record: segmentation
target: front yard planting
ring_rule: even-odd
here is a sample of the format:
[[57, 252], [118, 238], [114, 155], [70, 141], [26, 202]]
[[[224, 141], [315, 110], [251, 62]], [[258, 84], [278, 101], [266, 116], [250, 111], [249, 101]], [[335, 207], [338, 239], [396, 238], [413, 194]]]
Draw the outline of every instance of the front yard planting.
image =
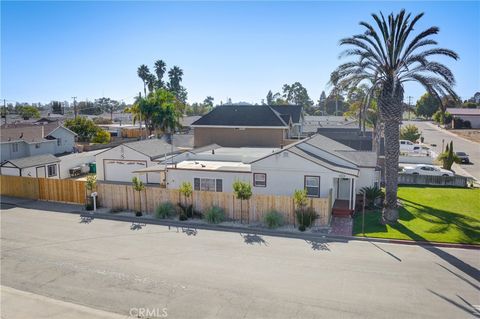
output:
[[[381, 210], [365, 213], [365, 236], [383, 238], [452, 243], [480, 244], [480, 189], [449, 188], [441, 187], [399, 187], [398, 196], [403, 205], [400, 209], [400, 217], [396, 225], [383, 225], [379, 222], [381, 215]], [[362, 236], [362, 213], [356, 213], [353, 231], [354, 236]]]

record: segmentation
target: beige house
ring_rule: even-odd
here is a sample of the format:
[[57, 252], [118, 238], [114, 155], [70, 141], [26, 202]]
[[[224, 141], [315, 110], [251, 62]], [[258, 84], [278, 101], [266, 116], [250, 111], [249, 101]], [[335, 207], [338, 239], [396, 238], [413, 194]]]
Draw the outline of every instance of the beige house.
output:
[[302, 110], [301, 106], [290, 105], [288, 106], [248, 105], [222, 105], [216, 107], [210, 112], [194, 122], [190, 125], [194, 130], [194, 147], [200, 147], [212, 144], [217, 144], [226, 147], [241, 147], [245, 146], [254, 147], [282, 147], [289, 144], [288, 139], [297, 138], [301, 135], [301, 124], [303, 120]]

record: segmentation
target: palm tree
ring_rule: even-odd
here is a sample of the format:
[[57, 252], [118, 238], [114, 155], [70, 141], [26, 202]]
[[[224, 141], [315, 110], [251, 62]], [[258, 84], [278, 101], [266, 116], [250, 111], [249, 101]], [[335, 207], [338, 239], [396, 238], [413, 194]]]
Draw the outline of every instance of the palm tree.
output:
[[154, 67], [157, 78], [156, 89], [164, 87], [163, 78], [164, 73], [165, 75], [166, 67], [166, 63], [162, 60], [157, 60], [154, 65]]
[[137, 70], [137, 74], [142, 81], [143, 81], [144, 89], [144, 97], [146, 97], [146, 94], [147, 82], [150, 72], [148, 66], [144, 64], [142, 64]]
[[182, 82], [183, 70], [177, 66], [173, 66], [169, 71], [168, 74], [170, 81], [169, 86], [170, 90], [171, 90], [177, 93], [180, 89], [180, 83]]
[[458, 55], [452, 50], [436, 47], [437, 42], [430, 38], [439, 32], [439, 27], [431, 27], [419, 33], [413, 37], [412, 32], [416, 24], [422, 17], [423, 13], [417, 15], [411, 19], [411, 14], [406, 14], [404, 9], [397, 14], [390, 14], [387, 19], [382, 15], [372, 14], [376, 27], [366, 22], [359, 22], [366, 29], [364, 33], [340, 40], [340, 45], [352, 46], [343, 52], [342, 56], [356, 57], [358, 59], [343, 64], [338, 67], [335, 79], [340, 87], [356, 87], [361, 81], [371, 81], [374, 90], [378, 89], [379, 93], [377, 102], [380, 115], [384, 127], [385, 149], [385, 172], [386, 194], [382, 216], [383, 223], [395, 223], [398, 218], [397, 198], [398, 178], [399, 140], [399, 128], [402, 117], [403, 107], [404, 83], [411, 81], [419, 83], [431, 94], [438, 98], [446, 95], [457, 96], [452, 88], [455, 83], [454, 76], [447, 66], [429, 59], [434, 56], [445, 56], [458, 60]]

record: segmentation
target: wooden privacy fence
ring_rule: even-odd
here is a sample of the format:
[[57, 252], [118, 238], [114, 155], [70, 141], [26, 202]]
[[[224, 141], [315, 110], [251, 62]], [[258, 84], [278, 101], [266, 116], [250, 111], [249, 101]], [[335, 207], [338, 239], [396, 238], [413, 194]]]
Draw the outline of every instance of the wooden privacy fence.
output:
[[423, 175], [403, 174], [399, 174], [398, 181], [399, 184], [414, 185], [429, 185], [448, 186], [467, 187], [468, 178], [463, 176], [437, 176]]
[[[218, 206], [224, 209], [228, 217], [235, 220], [242, 220], [246, 222], [255, 222], [262, 221], [265, 214], [270, 210], [274, 209], [283, 215], [286, 221], [291, 224], [295, 223], [294, 213], [295, 209], [293, 197], [287, 196], [265, 195], [253, 195], [250, 200], [243, 202], [241, 211], [241, 201], [236, 199], [234, 193], [194, 191], [188, 202], [192, 204], [195, 210], [202, 212], [213, 206]], [[125, 210], [134, 210], [138, 194], [136, 197], [131, 184], [124, 184], [102, 183], [97, 183], [98, 200], [100, 205], [114, 209]], [[158, 206], [164, 202], [170, 202], [174, 204], [181, 202], [183, 203], [185, 199], [181, 196], [179, 190], [162, 188], [155, 186], [146, 186], [144, 191], [140, 191], [142, 211], [147, 214], [153, 214]], [[308, 203], [317, 213], [319, 216], [316, 222], [316, 226], [327, 225], [330, 221], [332, 202], [331, 197], [326, 198], [309, 198]]]
[[0, 175], [0, 195], [19, 197], [32, 199], [85, 204], [85, 182], [81, 181], [61, 179], [35, 178], [27, 177], [10, 176]]

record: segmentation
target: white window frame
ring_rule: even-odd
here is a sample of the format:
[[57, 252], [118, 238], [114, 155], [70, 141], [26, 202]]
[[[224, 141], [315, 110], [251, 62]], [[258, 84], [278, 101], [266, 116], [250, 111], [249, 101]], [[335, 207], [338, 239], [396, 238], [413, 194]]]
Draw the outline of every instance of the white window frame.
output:
[[[307, 196], [310, 197], [320, 197], [320, 176], [306, 175], [304, 177], [304, 187], [306, 191], [307, 189]], [[316, 180], [318, 184], [315, 186], [309, 186], [309, 181], [308, 183], [309, 178], [310, 180], [314, 179]], [[317, 188], [317, 190], [316, 194], [309, 194], [309, 188]]]
[[[265, 173], [254, 173], [253, 176], [253, 181], [254, 187], [267, 187], [267, 174]], [[258, 180], [257, 177], [263, 177], [263, 181], [262, 179]]]
[[[57, 176], [57, 165], [55, 164], [49, 164], [51, 165], [47, 165], [47, 173], [48, 177], [52, 177]], [[50, 171], [50, 168], [53, 168], [53, 172], [51, 175]]]
[[[219, 179], [202, 177], [194, 178], [194, 189], [194, 190], [199, 191], [222, 192], [223, 190], [223, 179]], [[198, 184], [196, 183], [195, 182], [196, 179], [199, 179]], [[221, 183], [220, 187], [216, 187], [220, 185]]]

